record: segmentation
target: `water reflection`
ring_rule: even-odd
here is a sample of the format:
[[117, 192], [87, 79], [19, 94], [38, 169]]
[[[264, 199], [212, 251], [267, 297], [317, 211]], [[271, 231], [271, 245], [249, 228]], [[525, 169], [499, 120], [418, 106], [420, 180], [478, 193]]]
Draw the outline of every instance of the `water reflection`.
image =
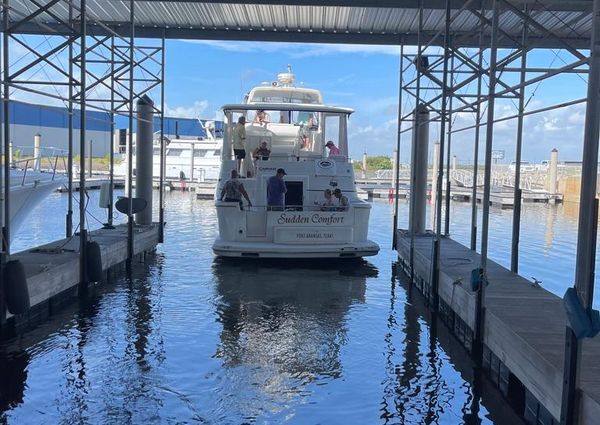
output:
[[29, 354], [23, 350], [10, 353], [0, 352], [0, 412], [3, 412], [18, 405], [23, 402], [25, 387], [25, 383], [27, 379], [27, 373], [26, 368], [29, 361]]
[[365, 261], [323, 262], [296, 262], [292, 268], [288, 262], [245, 262], [216, 259], [213, 265], [213, 273], [216, 278], [218, 295], [217, 320], [223, 326], [214, 356], [222, 360], [224, 366], [233, 369], [238, 384], [252, 392], [250, 399], [274, 399], [277, 404], [303, 392], [303, 387], [312, 382], [324, 379], [336, 379], [342, 375], [341, 348], [347, 341], [347, 317], [353, 305], [365, 303], [366, 278], [378, 276], [377, 268]]

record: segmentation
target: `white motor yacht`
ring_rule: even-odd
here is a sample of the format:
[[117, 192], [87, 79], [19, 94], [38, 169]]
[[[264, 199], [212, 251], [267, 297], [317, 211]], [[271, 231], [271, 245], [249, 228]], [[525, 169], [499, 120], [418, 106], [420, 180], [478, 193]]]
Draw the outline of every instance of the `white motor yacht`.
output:
[[[321, 94], [318, 90], [294, 86], [295, 76], [289, 71], [278, 75], [278, 81], [252, 89], [242, 104], [230, 104], [223, 107], [225, 123], [220, 176], [216, 190], [216, 204], [219, 226], [219, 235], [213, 246], [215, 255], [235, 257], [308, 258], [338, 258], [372, 256], [378, 254], [379, 246], [368, 238], [370, 205], [357, 197], [353, 167], [348, 155], [347, 122], [352, 109], [324, 105]], [[221, 191], [237, 164], [233, 156], [233, 132], [240, 116], [246, 116], [245, 158], [241, 167], [241, 180], [253, 206], [220, 200]], [[280, 167], [285, 170], [286, 191], [282, 207], [267, 206], [267, 183]], [[348, 202], [325, 203], [324, 193], [326, 189], [333, 191], [339, 189]], [[271, 154], [267, 157], [252, 158], [254, 150], [265, 142]], [[330, 140], [334, 149], [325, 147]]]
[[[203, 127], [206, 133], [206, 138], [186, 137], [187, 136], [171, 137], [165, 136], [165, 179], [178, 180], [182, 178], [192, 181], [205, 181], [210, 180], [214, 181], [218, 179], [221, 162], [222, 137], [216, 129], [213, 121], [207, 121]], [[156, 133], [154, 138], [153, 167], [153, 177], [158, 178], [160, 174], [160, 134]], [[115, 168], [115, 175], [127, 175], [127, 156], [123, 153], [123, 162]], [[134, 166], [136, 162], [134, 147], [133, 162]], [[136, 140], [134, 135], [134, 146]]]

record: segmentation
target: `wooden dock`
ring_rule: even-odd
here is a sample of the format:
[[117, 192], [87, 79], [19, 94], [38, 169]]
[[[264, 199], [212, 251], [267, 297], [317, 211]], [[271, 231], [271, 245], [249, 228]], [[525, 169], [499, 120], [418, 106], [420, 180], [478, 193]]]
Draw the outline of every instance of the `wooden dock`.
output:
[[[492, 261], [488, 261], [488, 276], [489, 284], [486, 289], [484, 331], [484, 367], [503, 393], [529, 423], [557, 424], [561, 408], [566, 322], [562, 299]], [[448, 238], [442, 238], [440, 279], [439, 283], [440, 315], [467, 349], [471, 350], [475, 320], [476, 293], [470, 289], [470, 276], [473, 269], [479, 266], [480, 256], [466, 247]], [[585, 340], [583, 345], [580, 405], [582, 424], [597, 424], [600, 413], [600, 338]], [[432, 234], [414, 237], [414, 284], [425, 294], [429, 293], [432, 246]], [[397, 248], [400, 262], [406, 272], [410, 272], [410, 237], [406, 231], [399, 230], [397, 237]]]
[[[27, 314], [15, 316], [6, 311], [6, 321], [0, 328], [2, 335], [9, 336], [20, 333], [50, 314], [55, 306], [77, 295], [80, 281], [79, 252], [79, 238], [76, 236], [69, 239], [64, 239], [12, 255], [10, 260], [20, 260], [25, 269], [30, 300], [31, 309]], [[100, 247], [103, 271], [107, 271], [127, 260], [127, 225], [119, 225], [112, 229], [101, 229], [90, 232], [90, 240], [98, 243]], [[149, 226], [134, 226], [134, 255], [138, 256], [155, 249], [159, 236], [159, 227], [157, 223]]]

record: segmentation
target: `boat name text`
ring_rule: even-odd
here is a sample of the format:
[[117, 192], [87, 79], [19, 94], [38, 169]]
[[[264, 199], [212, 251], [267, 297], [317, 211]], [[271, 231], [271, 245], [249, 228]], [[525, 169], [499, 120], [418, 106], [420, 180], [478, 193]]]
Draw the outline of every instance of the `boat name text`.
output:
[[333, 214], [329, 215], [323, 215], [316, 213], [310, 216], [307, 215], [282, 213], [277, 220], [277, 224], [322, 224], [320, 225], [343, 224], [344, 222], [344, 217]]

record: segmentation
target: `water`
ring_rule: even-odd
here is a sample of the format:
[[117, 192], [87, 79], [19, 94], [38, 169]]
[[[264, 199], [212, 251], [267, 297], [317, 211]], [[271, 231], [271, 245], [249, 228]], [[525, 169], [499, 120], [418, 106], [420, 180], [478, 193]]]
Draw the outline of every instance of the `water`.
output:
[[[131, 280], [123, 276], [97, 289], [91, 299], [63, 309], [44, 324], [17, 339], [0, 344], [0, 421], [15, 424], [66, 423], [347, 424], [431, 424], [520, 423], [487, 379], [475, 377], [470, 359], [444, 326], [430, 323], [420, 296], [409, 291], [404, 278], [392, 273], [396, 254], [390, 249], [392, 208], [386, 202], [373, 203], [370, 237], [383, 247], [379, 256], [356, 262], [277, 262], [229, 261], [214, 259], [210, 247], [216, 235], [216, 214], [211, 201], [198, 201], [188, 194], [172, 193], [167, 194], [166, 241], [145, 264], [136, 264]], [[523, 209], [522, 271], [543, 280], [544, 285], [560, 294], [572, 274], [574, 261], [573, 230], [576, 225], [565, 207], [532, 206]], [[30, 235], [15, 240], [14, 250], [59, 238], [63, 231], [65, 195], [55, 195], [31, 215]], [[506, 265], [511, 211], [492, 210], [490, 255]], [[468, 241], [469, 206], [453, 203], [453, 236], [464, 243]], [[90, 227], [99, 227], [106, 214], [96, 208], [96, 192], [88, 204], [97, 220], [89, 219]], [[407, 206], [401, 204], [401, 224], [405, 226]], [[554, 265], [547, 271], [541, 259]]]

